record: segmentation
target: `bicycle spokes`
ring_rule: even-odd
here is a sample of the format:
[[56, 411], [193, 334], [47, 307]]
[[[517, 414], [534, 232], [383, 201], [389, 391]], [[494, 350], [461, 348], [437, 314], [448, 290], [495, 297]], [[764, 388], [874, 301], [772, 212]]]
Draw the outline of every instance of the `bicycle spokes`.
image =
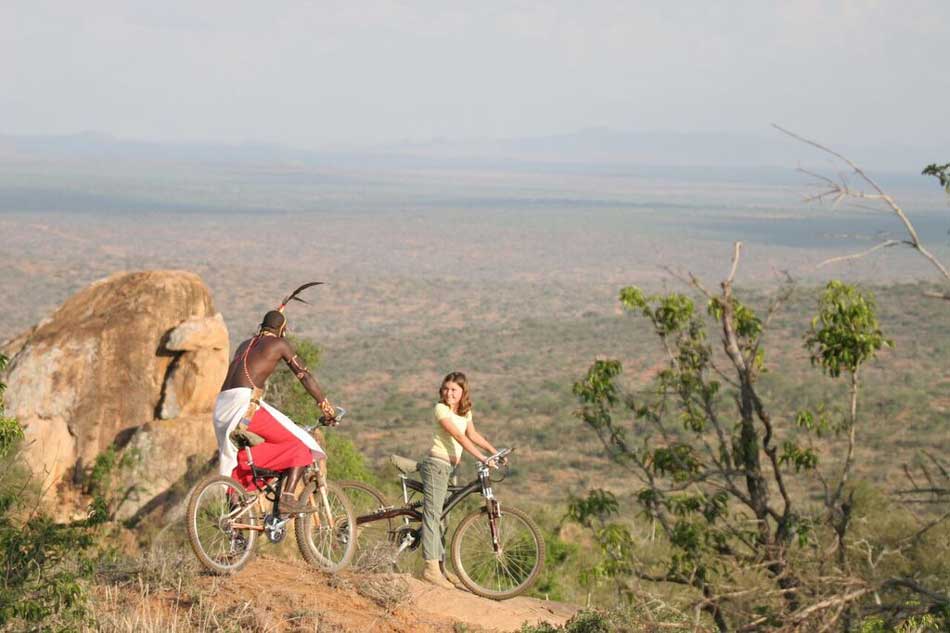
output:
[[257, 499], [248, 495], [232, 479], [224, 477], [211, 477], [197, 486], [190, 501], [187, 515], [189, 539], [198, 558], [210, 570], [219, 573], [228, 573], [237, 570], [245, 564], [252, 551], [256, 533], [260, 529], [253, 509]]
[[518, 510], [511, 509], [493, 517], [488, 511], [477, 512], [466, 517], [460, 525], [453, 540], [453, 559], [464, 583], [481, 595], [497, 599], [507, 598], [516, 595], [528, 587], [539, 572], [543, 559], [543, 543], [538, 529], [528, 517]]
[[306, 498], [312, 503], [314, 509], [301, 515], [296, 519], [295, 530], [299, 547], [306, 560], [312, 564], [328, 571], [337, 571], [348, 563], [355, 549], [356, 529], [356, 521], [349, 501], [339, 487], [332, 483], [320, 486], [317, 493], [315, 483], [310, 483], [305, 490]]

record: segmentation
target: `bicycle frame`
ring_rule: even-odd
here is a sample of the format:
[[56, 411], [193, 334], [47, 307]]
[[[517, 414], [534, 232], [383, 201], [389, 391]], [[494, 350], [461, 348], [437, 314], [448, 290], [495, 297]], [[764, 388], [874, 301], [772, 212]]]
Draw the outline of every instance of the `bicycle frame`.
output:
[[[245, 513], [256, 503], [260, 503], [262, 498], [272, 503], [272, 514], [275, 518], [280, 516], [280, 499], [286, 477], [286, 471], [276, 471], [260, 468], [254, 464], [249, 447], [244, 447], [247, 453], [248, 463], [252, 472], [254, 486], [256, 490], [245, 505], [237, 509], [233, 518], [236, 519]], [[331, 523], [330, 528], [334, 528], [332, 514], [326, 492], [325, 478], [320, 470], [315, 468], [315, 473], [311, 475], [308, 467], [308, 476], [313, 476], [316, 480], [321, 502]], [[233, 523], [231, 529], [245, 529], [263, 532], [266, 530], [265, 526], [239, 523]], [[263, 504], [260, 509], [263, 515], [265, 509]], [[319, 514], [314, 516], [319, 525]], [[275, 482], [268, 482], [276, 478]]]
[[[491, 486], [490, 473], [488, 467], [480, 466], [478, 472], [477, 478], [462, 487], [455, 487], [444, 503], [440, 519], [444, 521], [452, 510], [471, 494], [479, 493], [486, 499], [486, 507], [488, 511], [493, 548], [497, 553], [499, 546], [497, 519], [501, 514], [500, 505], [495, 497]], [[358, 525], [391, 518], [404, 517], [404, 525], [408, 526], [412, 522], [423, 522], [423, 515], [419, 510], [422, 501], [409, 502], [410, 490], [423, 493], [423, 484], [417, 480], [401, 473], [400, 478], [403, 491], [404, 506], [384, 508], [370, 514], [357, 517], [356, 521]]]
[[[250, 444], [246, 443], [242, 445], [252, 474], [252, 482], [256, 490], [249, 503], [244, 506], [233, 518], [239, 517], [263, 497], [272, 503], [272, 514], [275, 518], [280, 516], [280, 500], [287, 474], [286, 471], [275, 471], [258, 467], [254, 462]], [[320, 492], [321, 500], [331, 524], [329, 527], [333, 528], [333, 518], [326, 492], [326, 479], [324, 473], [317, 468], [315, 476], [309, 467], [307, 476], [312, 477], [317, 481], [317, 488]], [[347, 414], [347, 410], [341, 407], [335, 407], [335, 422], [329, 426], [337, 426]], [[248, 529], [264, 531], [263, 527], [235, 523], [234, 527], [238, 529]], [[326, 418], [321, 416], [318, 424], [303, 427], [308, 433], [320, 425], [327, 425]], [[277, 479], [273, 484], [268, 480]], [[262, 505], [261, 510], [263, 515], [264, 508]], [[316, 519], [319, 523], [319, 514]]]

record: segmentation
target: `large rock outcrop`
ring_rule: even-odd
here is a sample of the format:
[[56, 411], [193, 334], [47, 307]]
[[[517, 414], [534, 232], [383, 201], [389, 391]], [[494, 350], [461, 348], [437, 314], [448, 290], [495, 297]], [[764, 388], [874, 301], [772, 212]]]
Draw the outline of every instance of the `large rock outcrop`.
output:
[[[172, 428], [158, 430], [163, 422], [187, 415], [193, 425], [201, 412], [207, 412], [204, 431], [182, 448], [188, 451], [212, 453], [215, 439], [210, 431], [210, 411], [228, 365], [228, 333], [222, 318], [216, 311], [209, 291], [197, 275], [183, 271], [153, 271], [116, 274], [94, 283], [67, 300], [57, 311], [6, 348], [11, 360], [6, 373], [8, 411], [24, 425], [28, 463], [47, 488], [56, 483], [60, 489], [79, 479], [98, 454], [113, 445], [127, 445], [143, 425], [149, 424], [150, 436], [174, 435]], [[162, 440], [163, 459], [184, 465], [187, 456], [175, 451], [171, 440]], [[150, 488], [160, 487], [163, 483], [151, 480]]]

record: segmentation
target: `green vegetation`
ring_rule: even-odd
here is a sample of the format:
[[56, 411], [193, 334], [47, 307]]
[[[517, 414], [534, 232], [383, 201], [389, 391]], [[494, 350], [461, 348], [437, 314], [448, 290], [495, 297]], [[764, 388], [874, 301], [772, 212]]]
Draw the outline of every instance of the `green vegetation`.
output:
[[543, 623], [535, 625], [524, 624], [518, 633], [612, 633], [619, 630], [614, 627], [605, 615], [595, 611], [584, 611], [575, 616], [563, 626], [559, 626]]
[[922, 170], [922, 175], [928, 175], [937, 178], [940, 184], [949, 195], [950, 193], [950, 163], [948, 163], [941, 165], [935, 163], [929, 165]]
[[[850, 286], [833, 281], [819, 298], [818, 313], [804, 339], [813, 363], [834, 378], [843, 372], [850, 376], [849, 412], [843, 417], [819, 404], [815, 412], [783, 410], [781, 398], [773, 398], [762, 376], [781, 372], [766, 365], [765, 332], [780, 304], [792, 297], [791, 288], [782, 288], [763, 317], [734, 295], [731, 277], [714, 296], [701, 288], [708, 314], [704, 318], [691, 297], [677, 293], [651, 295], [631, 286], [620, 291], [622, 307], [646, 319], [667, 356], [650, 389], [624, 392], [619, 383], [623, 363], [607, 359], [597, 360], [573, 390], [582, 406], [578, 416], [597, 434], [619, 477], [640, 484], [632, 500], [660, 534], [647, 545], [639, 535], [628, 500], [601, 489], [571, 502], [567, 515], [589, 531], [601, 552], [588, 577], [611, 584], [621, 603], [636, 604], [663, 596], [685, 612], [700, 609], [720, 632], [738, 627], [821, 626], [849, 629], [858, 622], [881, 617], [880, 600], [896, 605], [883, 618], [887, 626], [902, 626], [916, 617], [945, 617], [949, 601], [938, 591], [950, 578], [950, 549], [947, 526], [938, 518], [922, 531], [911, 513], [888, 502], [872, 487], [851, 478], [855, 458], [860, 369], [890, 342], [882, 335], [873, 298]], [[844, 459], [831, 459], [834, 476], [821, 467], [823, 458], [838, 453], [841, 434], [847, 437]], [[932, 559], [926, 574], [911, 572], [922, 555]], [[707, 332], [708, 319], [714, 323], [718, 346]]]
[[655, 613], [642, 609], [621, 608], [608, 610], [585, 610], [578, 613], [562, 626], [557, 626], [545, 623], [532, 625], [525, 623], [517, 633], [656, 633], [660, 631], [695, 630], [691, 622], [679, 614], [674, 615]]
[[[18, 448], [24, 434], [16, 420], [6, 416], [3, 398], [4, 384], [0, 382], [0, 459], [5, 465], [0, 480], [0, 626], [7, 630], [74, 630], [85, 612], [84, 594], [80, 579], [89, 573], [89, 560], [85, 554], [93, 543], [90, 532], [91, 520], [69, 525], [58, 524], [37, 509], [38, 499], [27, 471], [20, 460]], [[0, 372], [8, 360], [0, 354]]]
[[[321, 413], [313, 399], [292, 373], [279, 368], [268, 381], [267, 400], [302, 427], [317, 424]], [[376, 478], [368, 467], [364, 456], [349, 439], [336, 433], [335, 429], [330, 428], [326, 431], [320, 431], [317, 439], [328, 455], [327, 470], [328, 477], [332, 480], [354, 479], [375, 483]], [[290, 337], [290, 341], [303, 364], [314, 371], [320, 363], [320, 351], [316, 344], [308, 340]]]
[[84, 488], [83, 492], [92, 498], [90, 509], [90, 520], [96, 523], [102, 523], [114, 520], [123, 503], [135, 492], [135, 485], [125, 490], [117, 490], [117, 481], [120, 473], [131, 468], [141, 458], [136, 450], [118, 450], [115, 445], [110, 445], [108, 449], [97, 456], [88, 475], [84, 480]]

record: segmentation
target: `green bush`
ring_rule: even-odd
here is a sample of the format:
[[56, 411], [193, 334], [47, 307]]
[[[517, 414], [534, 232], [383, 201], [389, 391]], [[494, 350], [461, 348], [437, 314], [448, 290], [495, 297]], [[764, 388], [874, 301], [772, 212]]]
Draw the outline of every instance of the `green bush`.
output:
[[328, 455], [327, 468], [328, 477], [332, 480], [358, 480], [375, 484], [377, 479], [367, 466], [365, 458], [353, 442], [331, 430], [324, 434], [326, 439], [324, 448]]
[[[302, 426], [309, 426], [317, 423], [321, 413], [313, 399], [291, 372], [278, 370], [273, 374], [268, 382], [267, 400], [298, 424]], [[323, 447], [328, 456], [328, 476], [331, 480], [354, 479], [375, 483], [375, 478], [367, 466], [363, 455], [350, 440], [331, 429], [327, 429], [324, 433]], [[290, 338], [290, 342], [304, 365], [313, 370], [320, 364], [320, 350], [314, 343], [305, 339]]]

